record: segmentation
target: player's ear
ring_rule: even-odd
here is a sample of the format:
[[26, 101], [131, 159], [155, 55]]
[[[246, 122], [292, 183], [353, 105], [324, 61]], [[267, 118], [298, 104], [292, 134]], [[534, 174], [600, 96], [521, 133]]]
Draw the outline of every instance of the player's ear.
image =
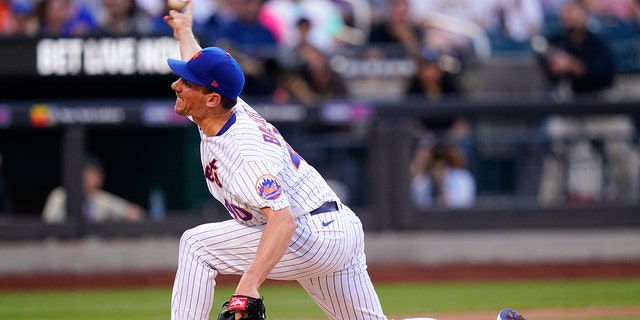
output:
[[221, 100], [221, 96], [217, 93], [215, 92], [212, 92], [212, 93], [208, 95], [206, 103], [207, 103], [207, 106], [211, 108], [221, 104], [222, 98]]

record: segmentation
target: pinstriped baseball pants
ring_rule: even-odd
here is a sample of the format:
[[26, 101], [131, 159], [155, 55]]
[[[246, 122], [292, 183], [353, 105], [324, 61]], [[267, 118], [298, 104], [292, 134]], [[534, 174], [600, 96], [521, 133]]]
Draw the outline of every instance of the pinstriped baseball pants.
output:
[[[379, 300], [366, 269], [366, 261], [364, 251], [364, 236], [360, 219], [347, 207], [342, 205], [340, 211], [327, 212], [312, 216], [306, 215], [296, 218], [298, 226], [286, 253], [267, 278], [277, 280], [294, 280], [300, 283], [305, 290], [330, 319], [337, 320], [358, 319], [385, 319]], [[176, 320], [208, 319], [214, 297], [215, 279], [218, 274], [242, 275], [250, 264], [256, 252], [264, 226], [249, 227], [232, 220], [205, 224], [185, 231], [180, 240], [178, 265], [172, 294], [171, 319]], [[268, 296], [265, 304], [268, 312]]]

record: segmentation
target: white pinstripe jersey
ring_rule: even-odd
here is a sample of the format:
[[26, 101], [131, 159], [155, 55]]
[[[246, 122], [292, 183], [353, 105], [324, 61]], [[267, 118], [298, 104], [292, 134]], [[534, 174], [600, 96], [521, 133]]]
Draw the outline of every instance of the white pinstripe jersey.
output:
[[259, 208], [269, 207], [276, 211], [290, 206], [295, 217], [303, 215], [318, 207], [324, 202], [337, 199], [336, 195], [327, 184], [321, 175], [290, 147], [274, 126], [269, 123], [244, 101], [239, 98], [234, 114], [216, 136], [208, 137], [200, 130], [201, 141], [200, 150], [205, 179], [210, 193], [224, 205], [234, 219], [248, 225], [266, 224], [266, 220]]

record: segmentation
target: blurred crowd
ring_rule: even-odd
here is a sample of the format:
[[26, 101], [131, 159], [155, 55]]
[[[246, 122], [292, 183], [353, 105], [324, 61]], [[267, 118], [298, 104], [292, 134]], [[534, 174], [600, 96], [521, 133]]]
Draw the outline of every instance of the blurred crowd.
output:
[[[456, 76], [462, 74], [469, 58], [485, 54], [490, 48], [507, 49], [528, 47], [534, 37], [561, 32], [565, 17], [562, 12], [565, 5], [575, 0], [267, 0], [195, 0], [195, 30], [202, 44], [219, 46], [237, 55], [248, 77], [244, 95], [271, 96], [276, 103], [293, 99], [309, 104], [328, 98], [343, 97], [349, 93], [348, 80], [344, 76], [345, 65], [332, 57], [356, 49], [365, 60], [410, 59], [415, 62], [415, 77], [406, 87], [406, 93], [425, 96], [429, 100], [441, 100], [449, 96], [461, 97], [464, 91], [456, 82]], [[0, 35], [6, 37], [133, 36], [171, 35], [171, 31], [161, 18], [169, 11], [164, 0], [0, 0]], [[636, 25], [640, 19], [640, 0], [578, 0], [591, 17], [598, 18], [602, 25], [614, 23]], [[567, 59], [557, 58], [549, 69], [553, 78], [566, 71]], [[550, 49], [538, 40], [535, 49], [547, 57]], [[578, 85], [577, 89], [594, 90]]]
[[[364, 86], [369, 75], [404, 76], [403, 96], [411, 96], [424, 103], [439, 102], [465, 98], [465, 89], [459, 81], [472, 60], [498, 50], [527, 50], [535, 54], [540, 71], [545, 75], [548, 95], [556, 99], [568, 99], [574, 96], [603, 96], [613, 87], [620, 62], [610, 41], [612, 37], [636, 37], [640, 28], [640, 0], [231, 0], [194, 0], [195, 33], [203, 46], [219, 46], [232, 53], [243, 67], [247, 78], [243, 96], [267, 97], [277, 104], [293, 101], [312, 106], [330, 99], [348, 98], [355, 85], [346, 74], [364, 74]], [[5, 37], [134, 36], [171, 35], [171, 30], [161, 19], [169, 10], [164, 0], [0, 0], [0, 35]], [[443, 123], [422, 119], [416, 123], [420, 141], [411, 171], [414, 185], [425, 190], [417, 203], [449, 203], [453, 206], [468, 206], [474, 203], [475, 181], [465, 173], [471, 150], [471, 126], [466, 119], [452, 119]], [[570, 119], [550, 119], [549, 134], [554, 141], [565, 139], [567, 131], [584, 135], [591, 121], [581, 119], [578, 126]], [[456, 181], [464, 181], [468, 195], [458, 200], [448, 197], [444, 169], [450, 165]], [[543, 184], [546, 191], [553, 190], [553, 177], [560, 177], [548, 163]], [[408, 71], [395, 65], [375, 64], [370, 62], [410, 60], [413, 67]], [[345, 61], [351, 52], [357, 52], [361, 71]], [[566, 158], [572, 147], [554, 147], [553, 156]], [[385, 78], [373, 88], [383, 94], [393, 82]], [[554, 202], [564, 191], [554, 191], [543, 196], [542, 202]], [[425, 136], [435, 136], [438, 149], [426, 150]], [[595, 196], [578, 192], [572, 196], [582, 199], [591, 199]], [[619, 188], [640, 189], [626, 181]], [[628, 155], [609, 154], [611, 158], [629, 159]], [[619, 122], [613, 121], [608, 126], [619, 128]], [[440, 148], [444, 140], [447, 147]]]
[[[229, 37], [231, 41], [246, 45], [274, 45], [294, 47], [306, 38], [313, 45], [328, 53], [350, 43], [362, 43], [364, 30], [366, 35], [371, 30], [369, 42], [399, 42], [410, 52], [417, 53], [420, 47], [427, 45], [440, 50], [463, 50], [467, 43], [463, 36], [471, 36], [480, 29], [486, 32], [505, 34], [517, 41], [525, 41], [549, 28], [554, 28], [562, 7], [573, 0], [457, 0], [453, 1], [443, 0], [195, 0], [196, 29], [202, 32], [206, 41]], [[164, 0], [1, 0], [0, 5], [0, 34], [4, 36], [34, 36], [141, 35], [162, 34], [170, 31], [161, 20], [168, 10]], [[592, 15], [615, 18], [632, 24], [640, 19], [640, 6], [637, 0], [580, 0]], [[307, 18], [310, 23], [309, 34], [302, 36], [298, 27], [299, 20]], [[246, 36], [247, 28], [259, 34]]]

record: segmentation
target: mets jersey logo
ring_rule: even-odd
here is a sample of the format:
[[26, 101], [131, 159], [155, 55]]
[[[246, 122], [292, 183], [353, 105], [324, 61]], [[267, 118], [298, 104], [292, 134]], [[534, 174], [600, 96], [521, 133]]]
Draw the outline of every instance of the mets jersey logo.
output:
[[267, 200], [273, 200], [278, 199], [282, 192], [282, 188], [280, 183], [277, 178], [271, 175], [265, 175], [260, 177], [256, 183], [256, 190], [258, 194], [262, 199]]

